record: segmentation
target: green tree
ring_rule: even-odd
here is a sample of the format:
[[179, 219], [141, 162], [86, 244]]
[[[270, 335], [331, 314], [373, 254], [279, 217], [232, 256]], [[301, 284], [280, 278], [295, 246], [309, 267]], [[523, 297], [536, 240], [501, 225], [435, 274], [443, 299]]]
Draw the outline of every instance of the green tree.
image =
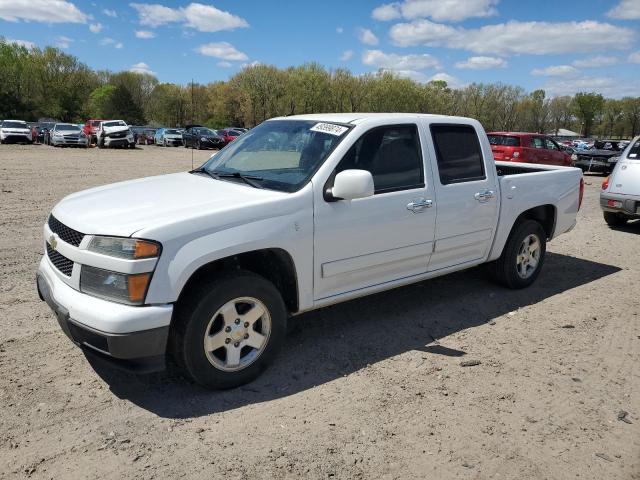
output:
[[572, 108], [575, 114], [581, 122], [581, 134], [585, 137], [589, 137], [591, 134], [595, 118], [602, 112], [604, 105], [604, 97], [600, 94], [593, 92], [589, 93], [585, 92], [580, 92], [575, 95], [572, 101]]

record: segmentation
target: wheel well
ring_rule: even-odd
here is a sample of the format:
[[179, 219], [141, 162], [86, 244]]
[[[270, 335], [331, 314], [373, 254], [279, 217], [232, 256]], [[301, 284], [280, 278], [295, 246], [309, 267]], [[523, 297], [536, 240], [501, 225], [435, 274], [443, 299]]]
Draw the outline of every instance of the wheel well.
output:
[[555, 229], [556, 217], [556, 208], [552, 205], [543, 205], [529, 209], [520, 214], [514, 225], [516, 225], [520, 222], [527, 219], [534, 220], [541, 224], [546, 233], [547, 239], [550, 239], [553, 235]]
[[190, 286], [204, 279], [208, 279], [222, 271], [245, 270], [255, 273], [272, 282], [280, 292], [287, 308], [290, 313], [297, 312], [299, 308], [298, 297], [298, 285], [294, 262], [287, 251], [276, 248], [246, 252], [217, 260], [202, 266], [194, 272], [184, 286], [178, 299], [178, 304], [182, 297], [190, 291]]

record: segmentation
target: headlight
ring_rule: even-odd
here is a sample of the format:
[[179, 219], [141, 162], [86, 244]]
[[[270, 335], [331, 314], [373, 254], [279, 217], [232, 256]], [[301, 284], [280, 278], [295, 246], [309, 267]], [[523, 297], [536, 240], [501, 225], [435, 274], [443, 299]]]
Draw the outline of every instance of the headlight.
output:
[[149, 283], [151, 278], [151, 273], [147, 273], [130, 275], [101, 269], [85, 265], [81, 267], [80, 284], [80, 290], [85, 293], [120, 303], [132, 305], [143, 305]]
[[204, 142], [209, 140], [205, 137], [201, 137], [201, 138], [200, 140]]
[[64, 136], [62, 134], [58, 132], [54, 132], [53, 135], [55, 137], [60, 137]]
[[131, 238], [96, 236], [91, 240], [87, 250], [114, 257], [134, 260], [135, 259], [140, 259], [158, 257], [161, 250], [160, 244], [156, 242]]
[[576, 154], [572, 154], [571, 156], [571, 160], [573, 161], [577, 161], [578, 160], [578, 156]]

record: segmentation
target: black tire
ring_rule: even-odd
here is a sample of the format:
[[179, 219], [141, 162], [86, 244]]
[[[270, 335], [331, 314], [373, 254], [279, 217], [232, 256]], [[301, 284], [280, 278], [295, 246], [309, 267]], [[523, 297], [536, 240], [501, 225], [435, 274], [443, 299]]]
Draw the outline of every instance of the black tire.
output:
[[[488, 264], [488, 270], [493, 280], [506, 287], [513, 289], [521, 289], [530, 286], [537, 278], [542, 268], [544, 262], [546, 251], [546, 234], [542, 226], [537, 222], [533, 220], [524, 220], [515, 225], [506, 243], [501, 256], [495, 261]], [[530, 235], [534, 235], [540, 243], [540, 250], [536, 266], [527, 277], [522, 277], [518, 271], [518, 257], [520, 249], [524, 242]]]
[[[221, 275], [213, 280], [195, 285], [178, 303], [170, 340], [171, 353], [177, 364], [183, 368], [193, 380], [207, 388], [214, 389], [224, 389], [237, 387], [253, 380], [271, 363], [282, 345], [286, 334], [287, 312], [284, 302], [279, 292], [273, 284], [264, 278], [253, 273], [245, 271], [236, 271], [231, 273]], [[230, 372], [214, 366], [207, 357], [204, 346], [205, 333], [213, 316], [224, 304], [240, 297], [253, 297], [263, 303], [271, 318], [270, 332], [264, 348], [255, 360], [242, 369]]]
[[628, 222], [629, 218], [619, 213], [603, 211], [604, 219], [608, 226], [613, 227], [620, 227], [624, 225]]

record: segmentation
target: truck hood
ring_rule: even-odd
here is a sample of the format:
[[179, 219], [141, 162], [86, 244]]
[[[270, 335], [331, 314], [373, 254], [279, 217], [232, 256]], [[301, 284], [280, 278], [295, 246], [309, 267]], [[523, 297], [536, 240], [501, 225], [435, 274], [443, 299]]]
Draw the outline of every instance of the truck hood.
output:
[[204, 175], [185, 173], [187, 172], [145, 178], [112, 184], [83, 191], [67, 196], [53, 208], [52, 214], [60, 221], [75, 230], [88, 234], [122, 236], [130, 236], [139, 230], [174, 223], [206, 214], [223, 213], [228, 210], [261, 205], [273, 198], [281, 198], [287, 194], [270, 190], [257, 189], [247, 185], [228, 181], [216, 180]]
[[103, 132], [104, 130], [105, 135], [110, 135], [116, 133], [123, 132], [127, 132], [129, 129], [129, 127], [117, 126], [113, 127], [103, 127]]
[[629, 195], [640, 196], [640, 161], [633, 161], [625, 160], [618, 163], [614, 172], [609, 181], [610, 186], [609, 189], [610, 192], [624, 195]]

